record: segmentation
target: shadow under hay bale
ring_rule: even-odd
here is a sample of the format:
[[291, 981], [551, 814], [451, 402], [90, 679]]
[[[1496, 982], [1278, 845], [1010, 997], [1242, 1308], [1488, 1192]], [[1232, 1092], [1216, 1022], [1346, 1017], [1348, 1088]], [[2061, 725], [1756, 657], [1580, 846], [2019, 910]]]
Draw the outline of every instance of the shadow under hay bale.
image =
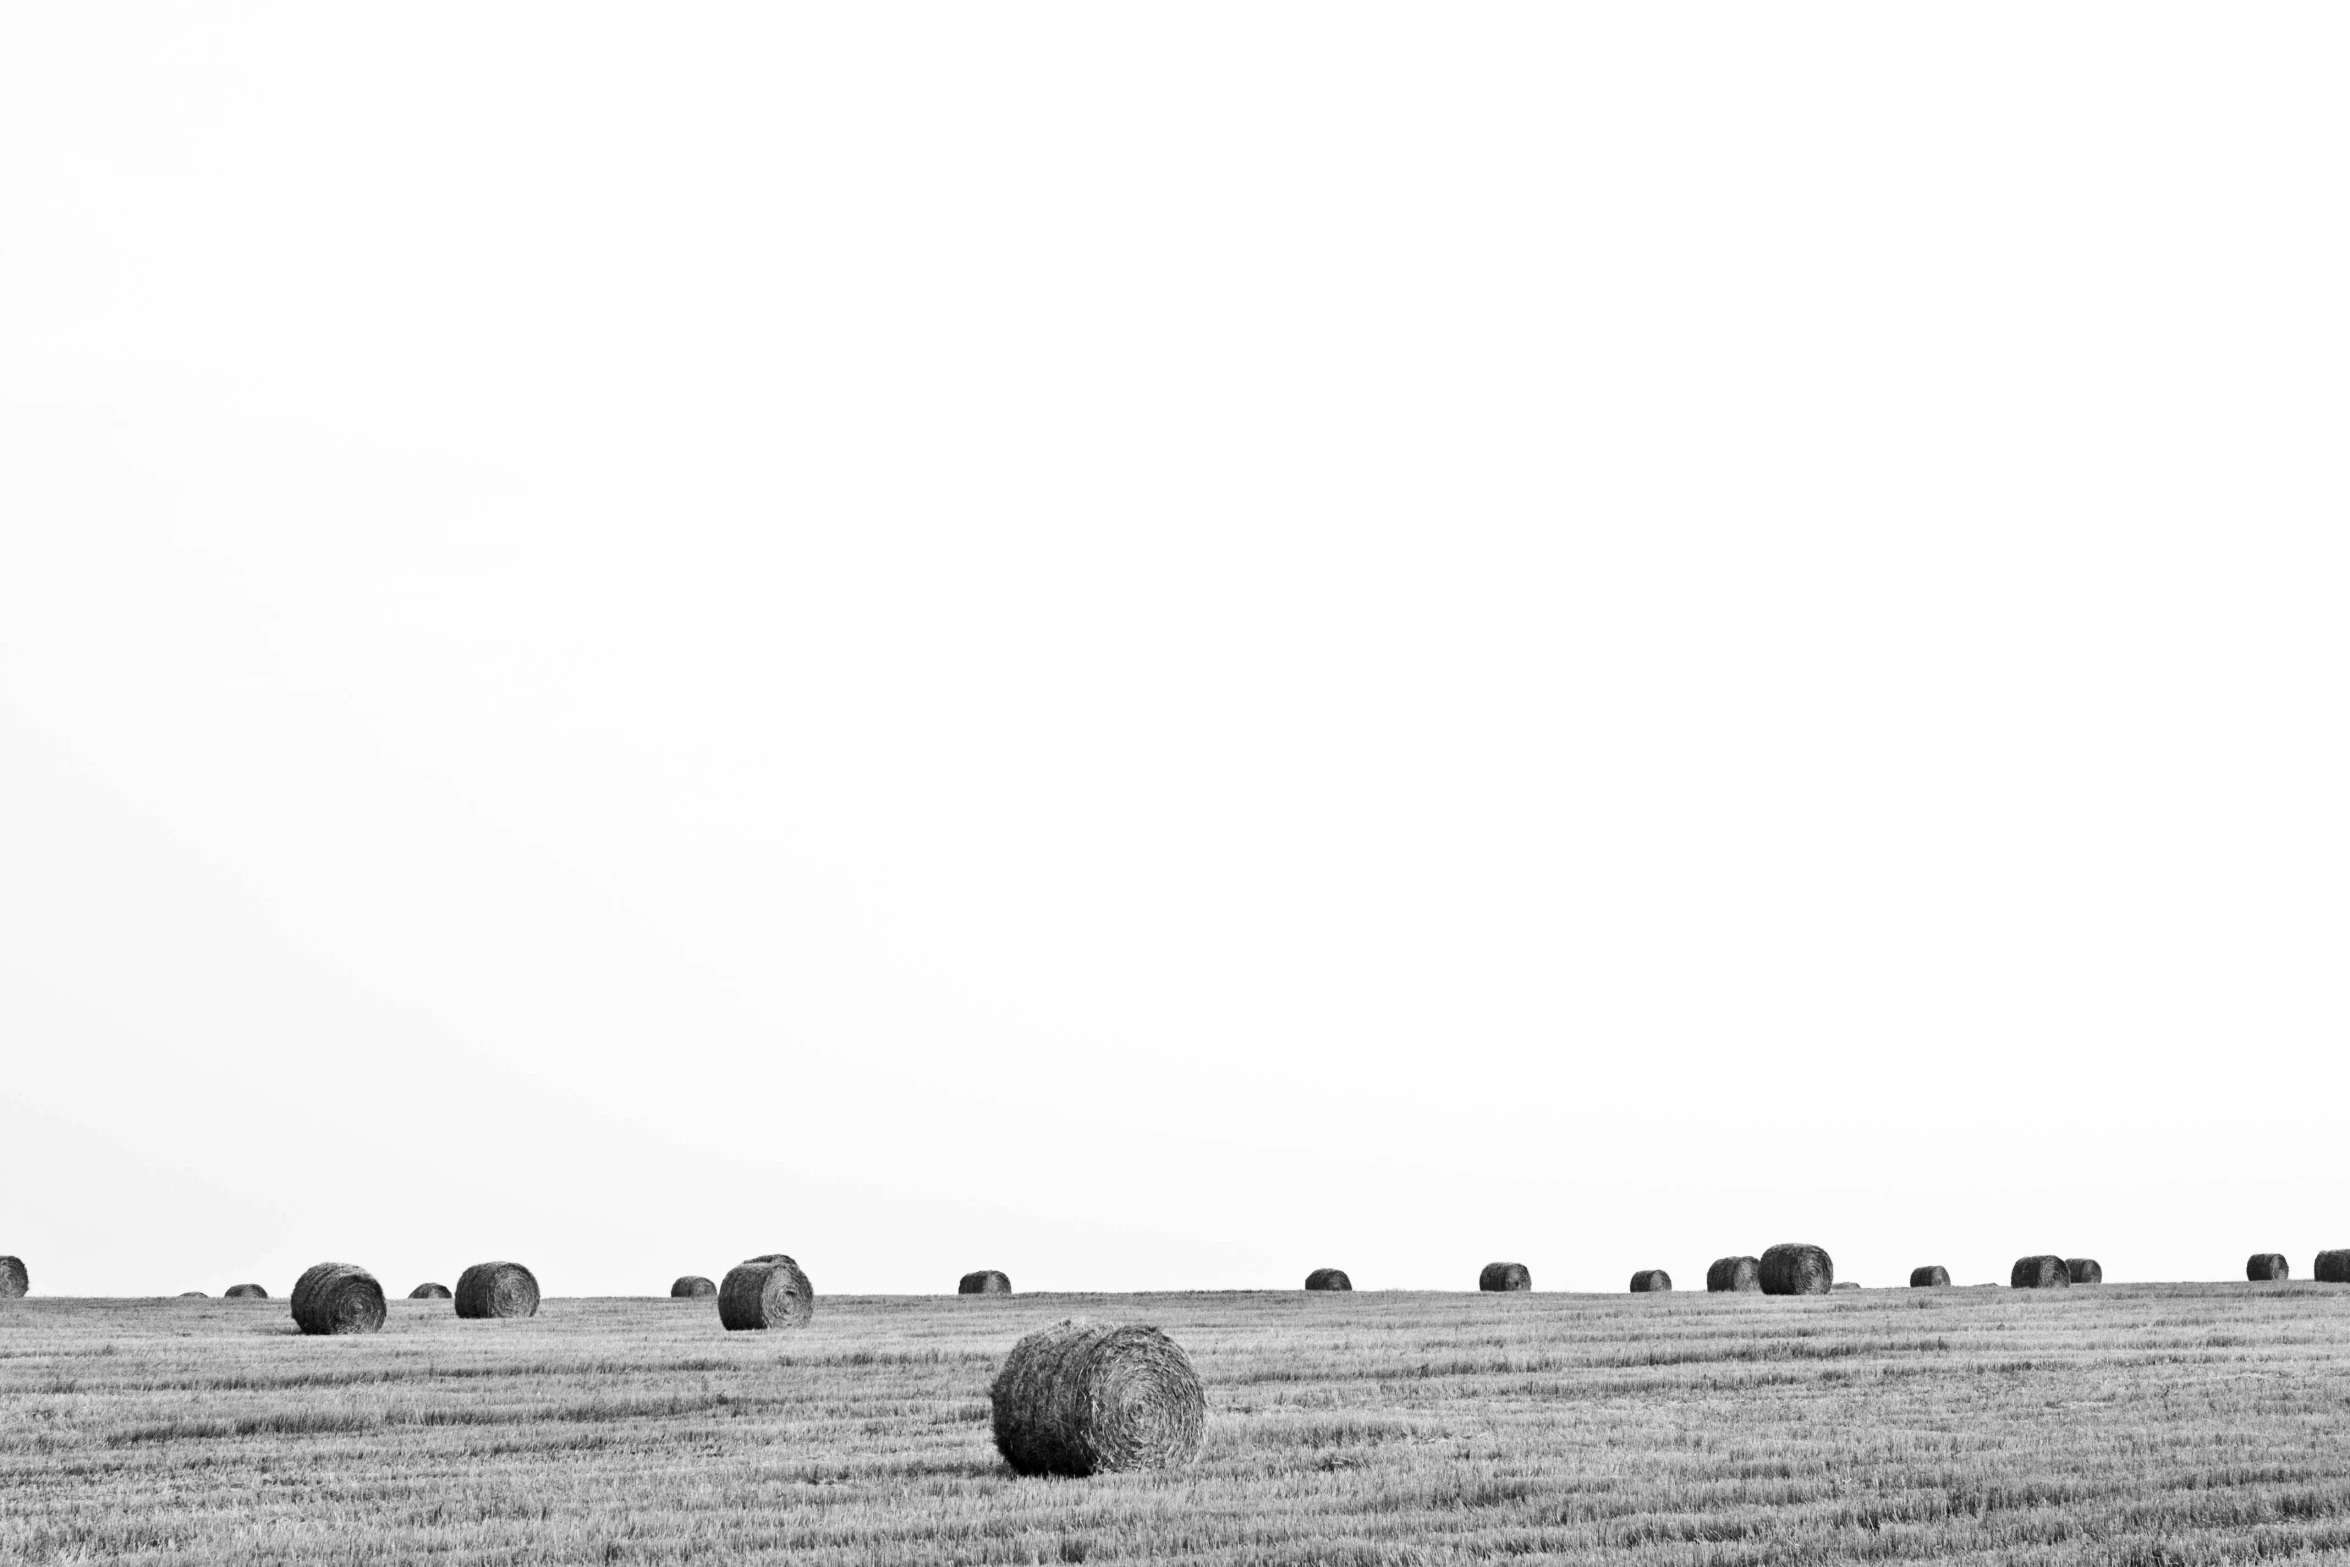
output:
[[1201, 1445], [1206, 1415], [1204, 1388], [1184, 1351], [1155, 1326], [1110, 1327], [1072, 1319], [1024, 1336], [1012, 1349], [991, 1386], [992, 1430], [998, 1449], [1016, 1474], [1082, 1476], [1105, 1472], [1178, 1467], [1191, 1461]]
[[256, 1299], [265, 1300], [269, 1298], [267, 1290], [257, 1283], [242, 1283], [230, 1286], [224, 1293], [224, 1299]]
[[12, 1255], [0, 1256], [0, 1299], [16, 1299], [24, 1297], [29, 1289], [29, 1275], [25, 1265], [20, 1258]]
[[1935, 1287], [1949, 1287], [1951, 1280], [1948, 1271], [1940, 1265], [1930, 1265], [1914, 1269], [1909, 1277], [1909, 1285], [1914, 1288]]
[[1656, 1293], [1669, 1292], [1672, 1288], [1671, 1277], [1665, 1269], [1638, 1270], [1630, 1277], [1630, 1293]]
[[1494, 1262], [1486, 1265], [1481, 1271], [1478, 1283], [1479, 1290], [1486, 1292], [1522, 1292], [1531, 1290], [1531, 1274], [1524, 1265], [1516, 1263]]
[[2289, 1260], [2282, 1254], [2265, 1254], [2253, 1254], [2248, 1260], [2246, 1267], [2246, 1278], [2251, 1281], [2282, 1281], [2290, 1278]]
[[2096, 1284], [2102, 1282], [2102, 1268], [2094, 1258], [2066, 1258], [2065, 1266], [2070, 1284]]
[[1757, 1292], [1761, 1291], [1760, 1260], [1750, 1256], [1732, 1256], [1718, 1259], [1708, 1267], [1705, 1286], [1709, 1292]]
[[304, 1334], [319, 1335], [370, 1333], [380, 1330], [387, 1314], [384, 1296], [378, 1281], [366, 1270], [355, 1265], [328, 1262], [315, 1265], [303, 1273], [295, 1285], [290, 1300], [291, 1315]]
[[418, 1285], [410, 1292], [408, 1298], [412, 1300], [423, 1300], [427, 1299], [442, 1300], [451, 1299], [451, 1291], [445, 1286], [436, 1282], [426, 1282]]
[[2050, 1253], [2018, 1258], [2011, 1270], [2010, 1287], [2018, 1289], [2063, 1287], [2071, 1285], [2071, 1277], [2064, 1260]]
[[1327, 1291], [1351, 1292], [1353, 1288], [1350, 1277], [1344, 1270], [1333, 1268], [1317, 1268], [1308, 1274], [1304, 1283], [1304, 1290], [1320, 1292]]
[[2322, 1251], [2316, 1255], [2313, 1277], [2317, 1282], [2336, 1283], [2350, 1283], [2350, 1249]]
[[998, 1270], [977, 1270], [964, 1274], [958, 1281], [958, 1295], [1011, 1295], [1013, 1291], [1007, 1275]]
[[460, 1275], [454, 1294], [455, 1316], [464, 1319], [522, 1318], [534, 1316], [540, 1304], [540, 1290], [534, 1274], [526, 1266], [513, 1262], [495, 1261], [471, 1265]]
[[805, 1327], [813, 1315], [812, 1285], [793, 1259], [783, 1254], [771, 1254], [731, 1268], [720, 1286], [718, 1297], [720, 1321], [728, 1331]]
[[681, 1276], [673, 1282], [669, 1293], [671, 1298], [699, 1299], [713, 1297], [718, 1293], [717, 1285], [710, 1279], [700, 1276]]
[[1773, 1295], [1828, 1294], [1834, 1286], [1833, 1260], [1822, 1247], [1801, 1243], [1784, 1243], [1768, 1248], [1759, 1261], [1760, 1286], [1763, 1293]]

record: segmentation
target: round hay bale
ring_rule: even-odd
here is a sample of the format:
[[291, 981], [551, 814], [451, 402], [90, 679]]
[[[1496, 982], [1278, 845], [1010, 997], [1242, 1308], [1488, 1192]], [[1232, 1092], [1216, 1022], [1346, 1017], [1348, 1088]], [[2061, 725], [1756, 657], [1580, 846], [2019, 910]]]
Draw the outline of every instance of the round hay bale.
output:
[[1914, 1269], [1909, 1277], [1909, 1285], [1914, 1288], [1935, 1287], [1947, 1287], [1952, 1283], [1947, 1269], [1939, 1265], [1930, 1265]]
[[2247, 1261], [2246, 1276], [2249, 1281], [2282, 1281], [2290, 1278], [2289, 1260], [2282, 1254], [2253, 1254]]
[[12, 1255], [0, 1256], [0, 1299], [15, 1299], [24, 1297], [29, 1289], [29, 1276], [25, 1265], [21, 1259]]
[[1478, 1286], [1481, 1292], [1523, 1292], [1532, 1290], [1530, 1271], [1522, 1264], [1505, 1262], [1488, 1263], [1481, 1271]]
[[385, 1321], [386, 1305], [380, 1285], [370, 1273], [356, 1265], [328, 1262], [308, 1268], [297, 1281], [290, 1299], [291, 1314], [303, 1333], [317, 1335], [353, 1334], [379, 1331]]
[[210, 1298], [207, 1293], [199, 1290], [181, 1292], [177, 1298], [186, 1299], [190, 1298], [201, 1299], [206, 1299]]
[[1304, 1288], [1308, 1291], [1328, 1291], [1351, 1292], [1353, 1288], [1350, 1277], [1344, 1270], [1333, 1268], [1318, 1268], [1309, 1273], [1304, 1282]]
[[269, 1298], [267, 1290], [257, 1283], [242, 1283], [230, 1286], [224, 1293], [224, 1299], [260, 1299], [265, 1300]]
[[1013, 1291], [1007, 1275], [998, 1270], [977, 1270], [963, 1275], [958, 1282], [958, 1295], [1010, 1295]]
[[1083, 1476], [1102, 1472], [1172, 1468], [1188, 1463], [1200, 1448], [1206, 1416], [1204, 1388], [1184, 1351], [1155, 1326], [1111, 1327], [1073, 1318], [1022, 1337], [1009, 1353], [991, 1388], [993, 1436], [1001, 1454], [1017, 1474]]
[[1832, 1288], [1837, 1291], [1857, 1291], [1863, 1287], [1856, 1281], [1838, 1281], [1833, 1284]]
[[1768, 1248], [1759, 1260], [1759, 1279], [1762, 1293], [1774, 1295], [1827, 1294], [1834, 1286], [1833, 1260], [1822, 1247], [1801, 1243], [1784, 1243]]
[[2070, 1286], [2071, 1278], [2064, 1259], [2053, 1255], [2043, 1254], [2018, 1258], [2011, 1270], [2010, 1287], [2020, 1289]]
[[1631, 1277], [1630, 1293], [1648, 1293], [1669, 1292], [1673, 1286], [1668, 1271], [1660, 1269], [1636, 1271]]
[[706, 1277], [698, 1276], [681, 1276], [673, 1282], [669, 1293], [672, 1298], [687, 1298], [696, 1299], [714, 1297], [718, 1292], [717, 1285]]
[[435, 1299], [451, 1299], [451, 1291], [445, 1286], [436, 1282], [426, 1282], [418, 1285], [410, 1292], [408, 1298], [412, 1300]]
[[462, 1319], [518, 1318], [534, 1316], [540, 1303], [540, 1290], [534, 1274], [526, 1266], [510, 1262], [496, 1261], [471, 1265], [461, 1273], [454, 1295], [455, 1315]]
[[746, 1262], [730, 1270], [720, 1286], [718, 1300], [721, 1323], [729, 1331], [804, 1327], [813, 1315], [813, 1286], [790, 1257], [775, 1253], [769, 1257]]
[[1759, 1259], [1749, 1256], [1732, 1256], [1718, 1259], [1708, 1267], [1705, 1286], [1709, 1292], [1759, 1292], [1761, 1288]]
[[2312, 1276], [2317, 1282], [2340, 1283], [2350, 1283], [2350, 1249], [2321, 1251], [2317, 1254]]
[[2102, 1268], [2094, 1258], [2071, 1258], [2065, 1260], [2065, 1267], [2071, 1284], [2096, 1284], [2102, 1281]]

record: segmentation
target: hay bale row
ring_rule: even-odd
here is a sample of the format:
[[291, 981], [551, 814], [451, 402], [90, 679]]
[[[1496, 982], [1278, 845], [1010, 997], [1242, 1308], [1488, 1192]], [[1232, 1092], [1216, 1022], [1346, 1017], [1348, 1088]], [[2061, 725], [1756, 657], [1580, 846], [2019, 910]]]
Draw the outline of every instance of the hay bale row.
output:
[[224, 1293], [225, 1299], [260, 1299], [265, 1300], [269, 1298], [267, 1290], [257, 1283], [242, 1283], [230, 1286]]
[[1480, 1272], [1478, 1287], [1483, 1292], [1522, 1292], [1531, 1290], [1531, 1274], [1523, 1264], [1509, 1262], [1488, 1263]]
[[2322, 1251], [2316, 1255], [2313, 1276], [2317, 1282], [2350, 1283], [2350, 1249]]
[[1630, 1293], [1655, 1293], [1668, 1292], [1673, 1288], [1669, 1273], [1661, 1269], [1639, 1270], [1631, 1276]]
[[696, 1299], [714, 1297], [718, 1292], [717, 1285], [705, 1276], [681, 1276], [674, 1281], [669, 1292], [672, 1298]]
[[810, 1282], [793, 1259], [781, 1253], [748, 1260], [729, 1271], [719, 1288], [718, 1301], [721, 1324], [730, 1331], [804, 1327], [813, 1315], [813, 1292]]
[[992, 1430], [999, 1451], [1016, 1474], [1082, 1476], [1103, 1472], [1174, 1467], [1190, 1462], [1200, 1447], [1206, 1416], [1204, 1388], [1184, 1351], [1156, 1327], [1099, 1325], [1074, 1318], [1027, 1335], [1016, 1343], [991, 1386]]
[[535, 1315], [542, 1295], [534, 1274], [525, 1266], [514, 1262], [495, 1261], [471, 1265], [461, 1273], [454, 1294], [455, 1315], [462, 1319], [527, 1318]]
[[1784, 1243], [1767, 1248], [1758, 1263], [1761, 1292], [1772, 1295], [1828, 1294], [1834, 1286], [1833, 1260], [1822, 1247], [1801, 1243]]
[[437, 1299], [451, 1299], [451, 1291], [444, 1285], [434, 1282], [425, 1282], [418, 1285], [410, 1292], [408, 1298], [412, 1300]]
[[303, 1333], [315, 1335], [352, 1334], [379, 1331], [385, 1319], [386, 1303], [379, 1282], [361, 1266], [325, 1261], [305, 1271], [295, 1285], [290, 1301], [291, 1315]]
[[1317, 1268], [1307, 1275], [1303, 1287], [1308, 1291], [1330, 1291], [1351, 1292], [1353, 1288], [1350, 1277], [1344, 1270], [1333, 1268]]
[[2072, 1282], [2070, 1272], [2063, 1258], [2050, 1254], [2019, 1257], [2011, 1268], [2010, 1287], [2018, 1289], [2065, 1287]]
[[1705, 1286], [1709, 1292], [1757, 1292], [1761, 1291], [1760, 1260], [1751, 1256], [1731, 1256], [1718, 1259], [1708, 1267]]
[[21, 1258], [11, 1255], [0, 1256], [0, 1299], [16, 1299], [24, 1297], [29, 1289], [29, 1274]]
[[1909, 1285], [1914, 1288], [1935, 1287], [1947, 1287], [1952, 1283], [1947, 1269], [1939, 1265], [1930, 1265], [1913, 1269], [1909, 1277]]
[[963, 1275], [958, 1282], [958, 1295], [1010, 1295], [1013, 1291], [1007, 1275], [998, 1270], [977, 1270]]

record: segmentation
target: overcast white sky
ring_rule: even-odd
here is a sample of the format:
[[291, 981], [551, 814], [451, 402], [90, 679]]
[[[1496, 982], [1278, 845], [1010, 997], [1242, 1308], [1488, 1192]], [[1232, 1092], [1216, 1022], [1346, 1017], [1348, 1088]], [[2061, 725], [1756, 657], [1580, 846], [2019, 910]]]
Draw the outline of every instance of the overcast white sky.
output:
[[1806, 1238], [1868, 1284], [1938, 1261], [1972, 1283], [2026, 1251], [2100, 1255], [2111, 1278], [2239, 1276], [2247, 1252], [2350, 1245], [2334, 1139], [2350, 1015], [2350, 377], [2350, 14], [2334, 6], [1264, 8], [12, 6], [0, 20], [0, 1234], [43, 1292], [167, 1293], [358, 1260], [398, 1291], [491, 1256], [532, 1263], [550, 1293], [642, 1292], [783, 1248], [827, 1291], [934, 1291], [985, 1265], [1029, 1288], [1286, 1287], [1331, 1264], [1363, 1286], [1466, 1287], [1496, 1257], [1578, 1290]]

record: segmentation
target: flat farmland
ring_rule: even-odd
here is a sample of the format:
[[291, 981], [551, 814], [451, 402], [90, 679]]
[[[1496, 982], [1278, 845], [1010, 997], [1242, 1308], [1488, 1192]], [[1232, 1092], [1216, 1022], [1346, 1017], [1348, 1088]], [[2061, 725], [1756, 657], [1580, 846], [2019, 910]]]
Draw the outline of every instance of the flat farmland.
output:
[[[1441, 1563], [1514, 1556], [1638, 1563], [1778, 1563], [1855, 1560], [2180, 1563], [2350, 1556], [2350, 1287], [2216, 1284], [1850, 1292], [1830, 1297], [1242, 1293], [984, 1298], [826, 1296], [804, 1332], [725, 1334], [709, 1301], [550, 1298], [532, 1320], [461, 1323], [445, 1302], [396, 1301], [380, 1335], [313, 1340], [294, 1333], [283, 1301], [29, 1299], [0, 1305], [0, 1560], [41, 1562], [1032, 1562], [1089, 1561]], [[1183, 1471], [1069, 1481], [1012, 1478], [989, 1442], [987, 1384], [1019, 1334], [1072, 1314], [1162, 1326], [1188, 1349], [1207, 1386], [1211, 1419], [1199, 1462]]]

